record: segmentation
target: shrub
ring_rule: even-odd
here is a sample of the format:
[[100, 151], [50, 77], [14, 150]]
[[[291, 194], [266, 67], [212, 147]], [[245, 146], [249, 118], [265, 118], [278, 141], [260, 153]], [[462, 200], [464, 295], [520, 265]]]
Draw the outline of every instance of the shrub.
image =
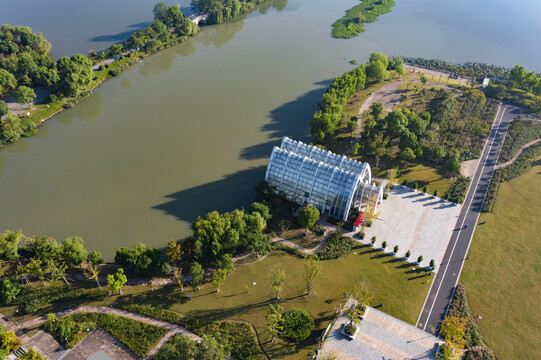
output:
[[428, 186], [424, 185], [426, 186], [424, 186], [422, 191], [424, 192], [422, 193], [428, 193]]
[[296, 308], [284, 314], [282, 319], [283, 333], [286, 337], [290, 338], [296, 341], [300, 341], [304, 340], [309, 337], [311, 333], [315, 327], [314, 321], [312, 317], [307, 311], [303, 309], [298, 309]]
[[429, 265], [431, 268], [434, 268], [435, 264], [435, 260], [433, 259], [431, 259]]
[[102, 71], [106, 68], [105, 67], [103, 64], [99, 66], [99, 70]]
[[434, 190], [433, 196], [434, 195], [436, 198], [438, 195], [438, 190]]
[[388, 193], [384, 193], [383, 195], [383, 199], [388, 199], [389, 195]]
[[408, 250], [405, 255], [406, 258], [409, 258], [411, 254], [411, 252], [412, 251]]
[[395, 245], [393, 249], [393, 251], [395, 254], [398, 253], [399, 249], [399, 246], [397, 245]]
[[358, 233], [358, 237], [361, 239], [364, 239], [365, 237], [365, 233], [361, 231]]
[[419, 256], [417, 259], [417, 262], [420, 264], [423, 260], [423, 256]]
[[115, 68], [110, 70], [109, 70], [108, 74], [113, 77], [114, 77], [118, 76], [120, 72], [119, 69]]
[[383, 241], [382, 246], [382, 247], [384, 250], [387, 246], [387, 242], [385, 241]]
[[317, 224], [310, 229], [317, 235], [320, 236], [324, 234], [326, 230], [326, 229], [323, 225]]
[[376, 236], [373, 236], [371, 239], [371, 244], [374, 245], [376, 241]]
[[453, 180], [447, 193], [448, 199], [456, 203], [461, 203], [463, 200], [466, 193], [468, 189], [469, 184], [471, 180], [469, 177], [459, 176]]
[[346, 255], [350, 252], [355, 243], [355, 241], [347, 237], [343, 236], [338, 232], [333, 232], [327, 239], [324, 246], [317, 253], [318, 257], [322, 260], [336, 259]]
[[407, 186], [408, 184], [408, 183], [407, 179], [404, 179], [402, 183], [403, 186]]
[[372, 223], [372, 220], [365, 220], [364, 225], [367, 227], [371, 227]]

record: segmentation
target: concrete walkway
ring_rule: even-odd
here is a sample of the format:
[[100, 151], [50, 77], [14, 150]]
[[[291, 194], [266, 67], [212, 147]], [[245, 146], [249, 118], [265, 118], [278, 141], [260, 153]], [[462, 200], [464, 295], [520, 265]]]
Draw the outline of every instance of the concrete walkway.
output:
[[541, 139], [537, 139], [528, 143], [519, 149], [519, 150], [515, 156], [510, 160], [504, 163], [496, 165], [494, 169], [499, 169], [504, 168], [514, 163], [524, 152], [529, 147], [539, 142], [541, 142]]

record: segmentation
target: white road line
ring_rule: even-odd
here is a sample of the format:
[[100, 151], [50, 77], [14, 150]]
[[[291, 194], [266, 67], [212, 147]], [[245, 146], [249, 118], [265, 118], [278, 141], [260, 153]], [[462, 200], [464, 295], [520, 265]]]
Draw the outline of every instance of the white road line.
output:
[[[440, 290], [448, 268], [450, 263], [460, 236], [460, 234], [464, 224], [470, 208], [473, 201], [473, 192], [472, 197], [467, 208], [460, 227], [455, 240], [449, 259], [448, 263], [445, 265], [445, 269], [441, 280], [435, 295], [427, 317], [427, 319], [422, 330], [426, 330], [431, 314]], [[489, 150], [481, 168], [474, 190], [476, 190], [481, 177], [481, 173], [482, 173], [486, 164], [487, 158], [488, 160], [488, 155], [492, 149], [496, 135], [497, 131], [495, 131]], [[498, 122], [497, 128], [501, 123], [501, 121], [505, 112], [508, 108], [505, 108], [502, 113]], [[475, 231], [475, 224], [473, 229]], [[465, 263], [463, 259], [462, 264]], [[501, 110], [501, 104], [500, 107]], [[472, 233], [473, 236], [473, 230]], [[471, 243], [471, 237], [470, 240]]]

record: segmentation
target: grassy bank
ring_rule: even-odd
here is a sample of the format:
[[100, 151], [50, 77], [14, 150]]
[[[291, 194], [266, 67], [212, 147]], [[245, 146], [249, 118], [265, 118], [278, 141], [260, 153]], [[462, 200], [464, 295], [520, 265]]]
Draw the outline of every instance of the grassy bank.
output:
[[486, 342], [500, 359], [533, 359], [538, 358], [541, 345], [541, 307], [540, 298], [541, 268], [540, 264], [541, 252], [541, 221], [541, 202], [538, 195], [541, 191], [541, 158], [539, 156], [530, 171], [508, 182], [501, 183], [492, 213], [481, 214], [480, 222], [486, 221], [485, 225], [478, 226], [474, 236], [468, 258], [464, 266], [461, 280], [468, 289], [468, 297], [474, 316], [482, 316], [477, 321]]
[[[146, 304], [179, 312], [193, 317], [211, 320], [244, 320], [253, 324], [264, 350], [271, 358], [294, 359], [304, 358], [310, 351], [315, 350], [317, 339], [334, 316], [336, 305], [344, 303], [343, 294], [352, 290], [355, 285], [364, 280], [375, 294], [374, 304], [384, 303], [382, 310], [411, 324], [415, 322], [429, 287], [424, 272], [417, 273], [412, 270], [412, 265], [368, 247], [360, 247], [344, 258], [322, 262], [320, 274], [314, 285], [312, 295], [306, 296], [306, 285], [303, 279], [304, 263], [300, 258], [278, 251], [259, 262], [240, 266], [230, 275], [218, 294], [211, 283], [204, 284], [199, 291], [189, 288], [182, 294], [177, 286], [155, 286], [153, 292], [146, 286], [125, 287], [123, 296], [111, 296], [102, 301], [86, 302], [79, 300], [68, 303], [56, 303], [46, 306], [31, 316], [15, 317], [14, 321], [20, 323], [29, 318], [86, 304], [118, 307], [128, 304]], [[298, 344], [281, 339], [272, 344], [266, 326], [265, 315], [270, 304], [274, 302], [267, 276], [268, 268], [285, 269], [287, 276], [280, 302], [285, 311], [295, 308], [303, 308], [310, 312], [315, 320], [317, 330], [305, 341]], [[15, 306], [0, 308], [3, 314], [8, 316], [14, 314]], [[187, 294], [192, 294], [192, 299], [187, 301]]]

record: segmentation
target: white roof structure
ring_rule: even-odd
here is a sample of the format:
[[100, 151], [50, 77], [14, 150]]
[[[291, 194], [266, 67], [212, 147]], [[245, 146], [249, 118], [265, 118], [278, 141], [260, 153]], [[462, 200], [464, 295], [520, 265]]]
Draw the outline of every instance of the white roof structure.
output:
[[269, 160], [266, 173], [265, 180], [275, 187], [277, 191], [283, 192], [288, 199], [302, 205], [312, 205], [319, 209], [321, 213], [341, 219], [345, 221], [351, 208], [355, 207], [361, 210], [363, 206], [376, 206], [381, 202], [383, 194], [383, 188], [370, 184], [371, 178], [371, 171], [368, 163], [364, 163], [327, 151], [284, 137], [280, 147], [275, 146]]

